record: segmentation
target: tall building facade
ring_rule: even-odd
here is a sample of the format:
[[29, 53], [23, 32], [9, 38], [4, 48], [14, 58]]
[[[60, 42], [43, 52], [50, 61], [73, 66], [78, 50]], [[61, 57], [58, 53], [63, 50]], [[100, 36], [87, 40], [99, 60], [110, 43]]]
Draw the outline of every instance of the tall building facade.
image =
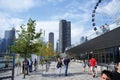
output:
[[54, 51], [54, 34], [55, 33], [51, 32], [49, 34], [49, 42], [52, 46], [52, 47]]
[[0, 49], [0, 53], [6, 53], [6, 39], [4, 37], [2, 40], [1, 38]]
[[6, 51], [10, 51], [11, 53], [9, 46], [13, 45], [14, 44], [15, 34], [15, 30], [13, 29], [11, 30], [6, 30], [5, 33], [6, 46]]
[[2, 44], [2, 39], [0, 37], [0, 54], [1, 52], [2, 48], [1, 50]]
[[59, 51], [60, 53], [64, 53], [65, 49], [70, 46], [71, 46], [71, 22], [69, 21], [64, 20], [60, 20], [59, 25]]
[[59, 40], [57, 40], [56, 45], [56, 53], [59, 53]]

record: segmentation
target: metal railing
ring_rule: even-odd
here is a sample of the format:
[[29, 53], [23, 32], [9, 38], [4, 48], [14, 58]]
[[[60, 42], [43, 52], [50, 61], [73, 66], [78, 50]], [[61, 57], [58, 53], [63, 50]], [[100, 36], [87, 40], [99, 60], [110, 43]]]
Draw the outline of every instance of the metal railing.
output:
[[14, 79], [14, 70], [15, 58], [15, 54], [0, 54], [0, 65], [1, 63], [0, 72], [0, 80], [7, 79], [15, 80]]
[[89, 35], [85, 36], [85, 41], [80, 42], [76, 42], [76, 43], [71, 45], [71, 46], [66, 48], [66, 50], [68, 50], [74, 47], [84, 43], [99, 36], [112, 30], [118, 27], [120, 27], [120, 24], [118, 24], [115, 22], [113, 23], [108, 26], [110, 28], [106, 28], [106, 30], [105, 30], [101, 28], [97, 30]]

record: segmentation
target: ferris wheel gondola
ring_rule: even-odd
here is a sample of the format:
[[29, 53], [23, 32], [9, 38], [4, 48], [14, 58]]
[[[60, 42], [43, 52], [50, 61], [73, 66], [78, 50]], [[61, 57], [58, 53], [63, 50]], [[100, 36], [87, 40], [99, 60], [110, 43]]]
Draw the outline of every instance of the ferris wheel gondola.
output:
[[[109, 2], [107, 1], [108, 2], [104, 2], [107, 0], [98, 0], [95, 5], [92, 11], [92, 16], [91, 14], [92, 20], [91, 18], [93, 29], [94, 27], [94, 31], [97, 31], [99, 26], [101, 29], [101, 26], [106, 26], [110, 25], [115, 24], [119, 26], [120, 24], [120, 9], [119, 11], [120, 6], [119, 8], [120, 3], [118, 2], [116, 1], [118, 0], [109, 0]], [[100, 7], [101, 9], [102, 12], [100, 12]]]
[[101, 2], [102, 1], [104, 0], [99, 0], [96, 4], [92, 12], [92, 26], [94, 27], [94, 31], [96, 31], [97, 30], [95, 20], [95, 16], [96, 10], [99, 5]]

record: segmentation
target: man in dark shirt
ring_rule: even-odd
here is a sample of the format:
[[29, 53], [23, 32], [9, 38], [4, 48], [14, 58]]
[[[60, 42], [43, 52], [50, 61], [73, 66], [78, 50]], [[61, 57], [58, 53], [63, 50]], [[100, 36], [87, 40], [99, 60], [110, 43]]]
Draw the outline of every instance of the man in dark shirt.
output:
[[70, 59], [66, 56], [64, 60], [63, 61], [65, 69], [65, 76], [67, 76], [68, 66], [68, 65], [70, 61]]
[[120, 59], [117, 63], [117, 68], [116, 66], [117, 70], [113, 72], [113, 80], [120, 80]]

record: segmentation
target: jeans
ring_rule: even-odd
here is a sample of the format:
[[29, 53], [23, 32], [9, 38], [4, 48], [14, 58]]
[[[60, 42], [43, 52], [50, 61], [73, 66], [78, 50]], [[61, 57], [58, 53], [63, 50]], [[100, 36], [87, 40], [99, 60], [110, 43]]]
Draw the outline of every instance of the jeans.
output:
[[63, 68], [59, 67], [58, 70], [59, 77], [61, 74], [61, 69]]
[[68, 66], [69, 65], [66, 65], [64, 66], [65, 70], [65, 76], [67, 76]]
[[30, 65], [29, 68], [29, 72], [32, 72], [32, 65]]

